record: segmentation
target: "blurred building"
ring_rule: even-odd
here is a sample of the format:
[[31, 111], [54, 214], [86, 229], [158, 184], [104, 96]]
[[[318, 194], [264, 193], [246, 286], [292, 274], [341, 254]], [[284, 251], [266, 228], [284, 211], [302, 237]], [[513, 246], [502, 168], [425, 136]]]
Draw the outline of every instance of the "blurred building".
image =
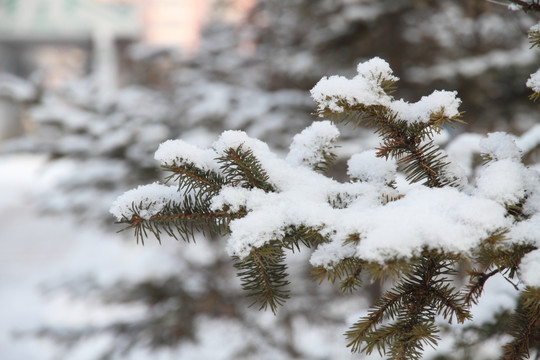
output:
[[[195, 52], [198, 47], [201, 31], [205, 23], [213, 16], [231, 22], [239, 22], [257, 0], [0, 0], [0, 74], [7, 73], [23, 79], [32, 78], [45, 88], [56, 88], [71, 80], [92, 74], [98, 91], [104, 99], [119, 86], [132, 83], [152, 84], [152, 78], [162, 78], [171, 66], [171, 59], [165, 59], [165, 65], [158, 63], [151, 64], [154, 68], [141, 70], [141, 66], [133, 64], [134, 51], [127, 51], [131, 44], [139, 43], [137, 56], [159, 54], [164, 49], [180, 49], [185, 53]], [[0, 78], [0, 85], [3, 108], [2, 113], [20, 113], [6, 108], [11, 103], [18, 106], [15, 92], [10, 93], [11, 83], [7, 85]]]
[[[115, 50], [121, 50], [126, 43], [141, 42], [156, 46], [176, 47], [188, 52], [196, 50], [199, 44], [200, 32], [217, 0], [0, 0], [0, 72], [9, 72], [26, 78], [33, 69], [45, 69], [48, 73], [48, 85], [55, 85], [70, 76], [76, 76], [88, 71], [95, 59], [90, 54], [98, 48], [106, 52], [107, 42], [113, 42]], [[235, 0], [226, 2], [228, 6], [223, 7], [220, 16], [230, 21], [236, 21], [253, 6], [255, 0]]]
[[[102, 55], [110, 59], [115, 59], [114, 51], [123, 44], [138, 40], [142, 34], [141, 8], [138, 4], [117, 1], [107, 2], [88, 0], [0, 0], [0, 72], [7, 72], [26, 78], [35, 70], [42, 70], [45, 74], [46, 85], [54, 86], [72, 77], [77, 77], [89, 72], [92, 66], [99, 66], [106, 61], [98, 58]], [[97, 48], [109, 53], [97, 53]], [[92, 54], [99, 55], [92, 58]]]

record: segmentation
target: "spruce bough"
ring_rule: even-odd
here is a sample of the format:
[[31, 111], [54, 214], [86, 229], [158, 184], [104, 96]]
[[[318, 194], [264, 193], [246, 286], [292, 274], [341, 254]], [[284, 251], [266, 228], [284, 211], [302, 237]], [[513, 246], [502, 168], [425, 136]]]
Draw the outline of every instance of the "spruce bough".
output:
[[[279, 158], [262, 142], [240, 131], [227, 131], [208, 149], [200, 149], [181, 140], [168, 141], [160, 146], [155, 156], [168, 173], [167, 184], [154, 183], [130, 191], [118, 198], [111, 211], [127, 229], [134, 229], [137, 239], [143, 241], [150, 233], [159, 240], [163, 233], [189, 242], [197, 231], [228, 236], [227, 250], [233, 258], [243, 287], [257, 306], [276, 312], [289, 296], [285, 252], [310, 248], [313, 252], [310, 260], [316, 281], [338, 283], [343, 292], [357, 291], [366, 277], [381, 280], [394, 279], [393, 284], [345, 334], [351, 351], [369, 353], [376, 351], [393, 359], [420, 359], [426, 346], [435, 347], [440, 339], [437, 318], [463, 323], [473, 318], [470, 309], [481, 297], [485, 283], [494, 276], [502, 276], [514, 283], [520, 294], [509, 333], [514, 339], [503, 348], [504, 359], [524, 359], [540, 341], [540, 281], [520, 276], [540, 269], [530, 258], [523, 266], [524, 257], [539, 258], [540, 192], [540, 174], [521, 163], [522, 153], [508, 134], [492, 133], [481, 143], [484, 162], [476, 178], [469, 182], [462, 169], [436, 144], [435, 138], [446, 126], [455, 127], [463, 122], [456, 92], [436, 91], [415, 103], [393, 98], [393, 92], [398, 79], [384, 60], [375, 58], [358, 65], [358, 75], [351, 79], [337, 76], [322, 79], [311, 91], [320, 117], [331, 120], [318, 121], [295, 137], [286, 158]], [[336, 156], [333, 151], [339, 132], [335, 124], [372, 127], [381, 139], [378, 149], [353, 155], [348, 163], [349, 182], [340, 183], [325, 175]], [[458, 269], [467, 269], [467, 285], [462, 286], [458, 280]], [[399, 185], [402, 172], [410, 188]], [[508, 180], [509, 171], [517, 176]]]

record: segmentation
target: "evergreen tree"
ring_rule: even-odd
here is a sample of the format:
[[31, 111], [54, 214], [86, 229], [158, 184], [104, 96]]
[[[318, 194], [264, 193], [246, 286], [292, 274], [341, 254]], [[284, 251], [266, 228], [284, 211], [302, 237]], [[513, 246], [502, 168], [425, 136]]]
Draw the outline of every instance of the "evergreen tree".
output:
[[[261, 309], [277, 310], [289, 297], [287, 266], [284, 260], [286, 250], [296, 251], [306, 247], [314, 249], [310, 259], [316, 279], [338, 282], [345, 293], [361, 288], [363, 273], [374, 279], [395, 279], [392, 285], [346, 333], [351, 351], [370, 354], [375, 350], [394, 359], [420, 359], [426, 346], [436, 346], [441, 337], [437, 318], [462, 323], [472, 319], [471, 306], [478, 302], [486, 282], [494, 276], [524, 283], [516, 310], [510, 317], [512, 341], [504, 347], [504, 359], [523, 359], [538, 346], [540, 310], [539, 281], [537, 277], [540, 236], [540, 174], [522, 163], [522, 152], [510, 136], [501, 132], [489, 134], [480, 144], [484, 161], [474, 181], [470, 184], [464, 172], [433, 140], [446, 126], [454, 127], [463, 122], [456, 92], [436, 91], [413, 104], [392, 96], [397, 78], [384, 60], [374, 58], [358, 65], [356, 76], [352, 79], [336, 76], [321, 79], [311, 91], [319, 116], [356, 127], [365, 125], [373, 127], [382, 140], [376, 150], [353, 155], [348, 163], [349, 182], [340, 183], [324, 175], [334, 159], [333, 144], [340, 132], [328, 121], [317, 122], [294, 137], [286, 160], [271, 153], [266, 144], [239, 131], [227, 131], [208, 149], [201, 149], [180, 140], [165, 142], [155, 154], [174, 185], [154, 183], [129, 191], [116, 200], [111, 211], [120, 222], [135, 230], [136, 238], [142, 242], [150, 233], [159, 239], [163, 233], [189, 242], [197, 231], [229, 236], [227, 250], [233, 258], [243, 287]], [[459, 268], [467, 269], [468, 285], [461, 286], [457, 276]], [[405, 191], [396, 172], [398, 166], [412, 188]]]
[[[180, 59], [174, 82], [161, 93], [135, 89], [138, 100], [124, 103], [122, 98], [133, 99], [133, 88], [120, 93], [107, 109], [95, 105], [91, 91], [79, 98], [81, 87], [59, 94], [71, 109], [47, 118], [39, 117], [58, 107], [45, 100], [35, 113], [40, 130], [30, 139], [35, 151], [51, 153], [52, 163], [62, 164], [61, 157], [96, 160], [74, 168], [54, 191], [64, 194], [66, 209], [103, 215], [102, 207], [96, 209], [96, 198], [104, 199], [155, 176], [150, 153], [164, 139], [201, 132], [219, 133], [225, 128], [241, 129], [279, 149], [287, 148], [291, 135], [304, 127], [314, 104], [304, 95], [322, 75], [329, 73], [351, 74], [350, 64], [374, 54], [386, 58], [401, 77], [400, 95], [418, 99], [427, 88], [456, 88], [464, 102], [467, 117], [476, 121], [455, 128], [508, 128], [508, 120], [519, 133], [531, 124], [513, 121], [529, 111], [516, 101], [526, 91], [518, 75], [528, 73], [530, 64], [519, 47], [521, 30], [531, 25], [532, 14], [508, 13], [503, 7], [471, 0], [439, 2], [411, 1], [291, 1], [259, 0], [249, 28], [239, 35], [233, 27], [213, 23], [206, 29], [201, 52], [195, 59]], [[197, 237], [197, 247], [208, 245], [216, 261], [208, 265], [195, 264], [182, 257], [184, 274], [149, 282], [117, 284], [118, 289], [101, 289], [106, 303], [144, 303], [150, 310], [144, 320], [62, 331], [46, 329], [42, 332], [69, 341], [108, 331], [118, 336], [116, 352], [141, 344], [153, 347], [172, 346], [195, 336], [201, 316], [236, 318], [252, 332], [262, 335], [255, 343], [264, 343], [287, 354], [283, 357], [308, 356], [289, 336], [286, 340], [254, 323], [254, 315], [243, 312], [243, 296], [226, 277], [217, 280], [208, 274], [224, 274], [231, 266], [220, 254], [221, 244], [215, 237], [208, 240]], [[281, 231], [260, 249], [260, 258], [235, 256], [238, 272], [255, 300], [266, 293], [260, 286], [266, 266], [276, 274], [267, 285], [278, 295], [267, 303], [259, 299], [258, 305], [275, 310], [289, 296], [289, 306], [279, 310], [273, 326], [290, 329], [311, 313], [324, 314], [325, 327], [338, 331], [346, 310], [332, 316], [322, 302], [331, 297], [335, 302], [357, 299], [361, 296], [380, 297], [378, 282], [371, 286], [369, 278], [386, 279], [402, 274], [419, 276], [429, 264], [420, 252], [414, 259], [392, 258], [383, 265], [354, 256], [315, 266], [316, 278], [337, 283], [348, 295], [338, 299], [329, 288], [302, 284], [302, 276], [282, 278], [295, 264], [282, 259], [292, 251], [330, 247], [328, 229], [301, 222]], [[215, 221], [208, 217], [213, 195], [237, 181], [255, 194], [258, 188], [270, 194], [284, 192], [265, 167], [264, 158], [245, 145], [229, 154], [217, 153], [218, 166], [197, 172], [197, 166], [188, 165], [181, 174], [172, 162], [163, 164], [173, 183], [194, 196], [179, 202], [194, 213], [187, 217], [168, 203], [169, 217], [157, 224], [140, 221], [140, 239], [153, 232], [188, 238], [200, 228], [208, 234], [225, 233], [254, 211], [250, 209], [213, 214]], [[392, 143], [391, 128], [381, 127], [387, 110], [370, 105], [363, 109], [349, 109], [339, 114], [327, 113], [336, 123], [360, 120], [350, 116], [355, 112], [382, 135], [387, 157], [401, 156], [403, 167], [415, 163], [407, 172], [410, 178], [433, 188], [464, 185], [464, 178], [446, 170], [452, 164], [438, 149], [437, 125], [431, 124], [423, 130], [398, 125], [416, 140], [435, 135], [432, 144], [423, 141], [419, 150], [429, 154], [427, 163], [418, 156], [418, 145], [403, 146], [410, 138], [401, 137], [402, 145]], [[331, 166], [333, 150], [350, 155], [347, 146], [332, 150], [332, 127], [317, 124], [311, 133], [320, 131], [320, 142], [299, 138], [287, 162], [307, 164], [319, 173], [329, 168], [331, 176], [339, 177]], [[368, 172], [351, 172], [348, 180], [358, 183], [382, 182], [389, 185], [372, 191], [386, 204], [405, 196], [401, 176], [381, 175], [376, 179]], [[460, 287], [445, 280], [447, 275], [461, 277], [465, 267], [461, 259], [448, 259], [449, 263], [433, 270], [432, 287]], [[487, 280], [501, 277], [488, 259], [485, 266], [472, 269], [478, 278], [466, 302], [471, 304]], [[349, 209], [359, 196], [352, 188], [329, 193], [327, 201], [335, 209]], [[359, 131], [346, 131], [341, 138], [355, 139], [355, 146], [368, 147], [370, 142], [356, 139], [367, 135], [359, 126]], [[256, 45], [253, 54], [239, 54], [236, 50], [245, 35]], [[535, 162], [533, 150], [537, 143], [526, 149], [525, 138], [516, 139], [528, 164]], [[190, 278], [205, 278], [205, 291], [189, 291]], [[253, 185], [241, 175], [243, 167], [231, 159], [235, 152], [245, 169], [253, 169]], [[441, 178], [418, 170], [418, 164], [429, 165], [445, 175]], [[348, 247], [353, 247], [362, 237], [361, 232], [344, 235]], [[481, 62], [480, 75], [460, 70]], [[396, 326], [402, 326], [408, 314], [394, 316]], [[422, 309], [433, 312], [439, 305], [427, 301]], [[406, 277], [394, 288], [397, 295], [401, 286], [410, 286]], [[78, 123], [80, 111], [93, 120]], [[151, 108], [138, 106], [148, 102], [159, 105]], [[507, 326], [501, 313], [499, 329]], [[489, 58], [504, 59], [497, 66]], [[357, 163], [373, 158], [366, 154]], [[464, 168], [475, 179], [474, 169]], [[447, 328], [440, 324], [440, 337]], [[381, 88], [391, 91], [390, 82]], [[363, 283], [362, 292], [353, 292]], [[174, 97], [166, 91], [175, 88]], [[289, 279], [295, 287], [285, 286]], [[191, 178], [190, 171], [201, 179]], [[316, 152], [311, 141], [319, 145]], [[307, 153], [300, 155], [303, 146]]]

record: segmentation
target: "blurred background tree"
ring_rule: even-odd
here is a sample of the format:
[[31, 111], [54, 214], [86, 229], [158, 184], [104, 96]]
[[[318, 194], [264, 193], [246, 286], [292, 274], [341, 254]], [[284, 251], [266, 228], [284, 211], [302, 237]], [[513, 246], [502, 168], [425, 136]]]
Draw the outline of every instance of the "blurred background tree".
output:
[[[293, 136], [312, 122], [315, 105], [308, 92], [321, 77], [331, 74], [352, 75], [358, 62], [376, 56], [386, 59], [400, 80], [398, 97], [413, 101], [435, 89], [457, 90], [463, 103], [467, 125], [458, 131], [481, 132], [503, 130], [520, 135], [538, 123], [537, 106], [526, 99], [530, 93], [524, 82], [538, 68], [538, 49], [530, 50], [526, 31], [539, 20], [535, 13], [508, 10], [509, 3], [473, 0], [430, 1], [414, 0], [216, 0], [203, 2], [179, 1], [174, 11], [184, 14], [177, 24], [191, 24], [180, 32], [187, 38], [182, 42], [170, 35], [159, 41], [159, 24], [148, 18], [146, 32], [127, 24], [115, 33], [102, 22], [96, 28], [81, 30], [80, 40], [60, 41], [52, 34], [55, 54], [79, 60], [64, 66], [73, 70], [59, 80], [48, 72], [36, 73], [35, 54], [48, 55], [36, 34], [31, 42], [19, 41], [14, 24], [4, 21], [0, 29], [4, 57], [0, 57], [0, 69], [19, 77], [0, 77], [0, 99], [18, 120], [0, 145], [4, 157], [23, 153], [46, 154], [48, 161], [36, 180], [42, 184], [31, 199], [45, 212], [71, 218], [80, 227], [97, 227], [110, 234], [116, 230], [107, 211], [114, 197], [126, 190], [155, 178], [157, 165], [152, 156], [160, 142], [177, 137], [204, 147], [225, 129], [240, 129], [271, 144], [276, 150], [286, 150]], [[102, 349], [103, 358], [125, 358], [137, 348], [174, 349], [177, 358], [263, 359], [268, 358], [336, 359], [350, 356], [340, 335], [347, 327], [348, 316], [365, 310], [382, 285], [375, 283], [368, 287], [364, 297], [340, 295], [339, 289], [314, 284], [292, 289], [291, 302], [275, 316], [249, 309], [220, 240], [200, 238], [198, 246], [188, 251], [185, 244], [175, 256], [178, 266], [174, 271], [152, 278], [132, 278], [105, 285], [90, 277], [68, 282], [62, 289], [75, 295], [75, 302], [96, 298], [106, 306], [142, 308], [140, 316], [74, 326], [56, 323], [44, 325], [37, 333], [76, 348], [90, 336], [112, 335], [116, 340]], [[114, 1], [70, 1], [74, 14], [99, 14], [113, 22], [147, 13], [152, 2]], [[343, 134], [339, 156], [344, 157], [378, 143], [368, 129], [352, 135]], [[307, 253], [289, 259], [293, 276], [310, 279], [309, 269], [300, 266]], [[0, 2], [0, 17], [15, 20], [16, 7], [26, 2]], [[468, 349], [467, 355], [489, 358], [492, 354]], [[460, 135], [451, 131], [443, 144]], [[503, 296], [510, 310], [516, 301]], [[46, 3], [28, 0], [29, 7]], [[338, 165], [333, 177], [343, 176]], [[453, 342], [445, 349], [451, 358]], [[436, 356], [446, 357], [444, 346]]]

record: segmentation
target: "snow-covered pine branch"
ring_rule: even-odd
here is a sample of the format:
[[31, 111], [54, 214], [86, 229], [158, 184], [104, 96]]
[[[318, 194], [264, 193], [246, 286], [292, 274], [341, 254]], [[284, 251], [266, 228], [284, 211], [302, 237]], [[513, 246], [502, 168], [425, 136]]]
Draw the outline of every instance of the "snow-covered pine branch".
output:
[[[463, 171], [432, 141], [445, 125], [456, 126], [461, 120], [459, 109], [460, 101], [455, 92], [437, 91], [415, 103], [395, 99], [391, 93], [397, 79], [384, 59], [375, 58], [358, 65], [358, 75], [351, 79], [336, 76], [322, 79], [311, 91], [320, 115], [357, 126], [363, 123], [374, 127], [382, 139], [379, 149], [353, 155], [348, 163], [349, 182], [339, 182], [321, 173], [331, 163], [333, 143], [339, 134], [337, 127], [328, 120], [316, 122], [294, 138], [288, 155], [283, 158], [272, 152], [266, 144], [240, 131], [225, 131], [209, 149], [201, 149], [178, 139], [162, 145], [155, 156], [170, 174], [169, 182], [177, 182], [174, 187], [156, 184], [136, 189], [118, 198], [110, 212], [142, 238], [149, 231], [158, 236], [161, 230], [188, 240], [198, 228], [228, 234], [227, 251], [235, 260], [243, 286], [262, 308], [269, 307], [275, 312], [289, 295], [284, 250], [299, 249], [300, 244], [314, 249], [310, 259], [318, 278], [339, 281], [343, 290], [351, 290], [361, 285], [361, 273], [366, 272], [374, 278], [402, 272], [393, 288], [372, 307], [368, 315], [353, 325], [347, 335], [352, 351], [387, 351], [395, 359], [418, 359], [426, 344], [436, 346], [438, 339], [435, 315], [463, 322], [470, 318], [469, 306], [481, 295], [484, 282], [494, 274], [521, 280], [534, 295], [540, 285], [540, 278], [534, 276], [540, 269], [540, 173], [522, 164], [520, 150], [512, 137], [503, 133], [490, 134], [479, 143], [486, 162], [470, 184]], [[469, 288], [460, 289], [451, 283], [457, 266], [463, 262], [471, 268]], [[404, 172], [410, 185], [404, 186], [398, 180], [398, 170]]]

